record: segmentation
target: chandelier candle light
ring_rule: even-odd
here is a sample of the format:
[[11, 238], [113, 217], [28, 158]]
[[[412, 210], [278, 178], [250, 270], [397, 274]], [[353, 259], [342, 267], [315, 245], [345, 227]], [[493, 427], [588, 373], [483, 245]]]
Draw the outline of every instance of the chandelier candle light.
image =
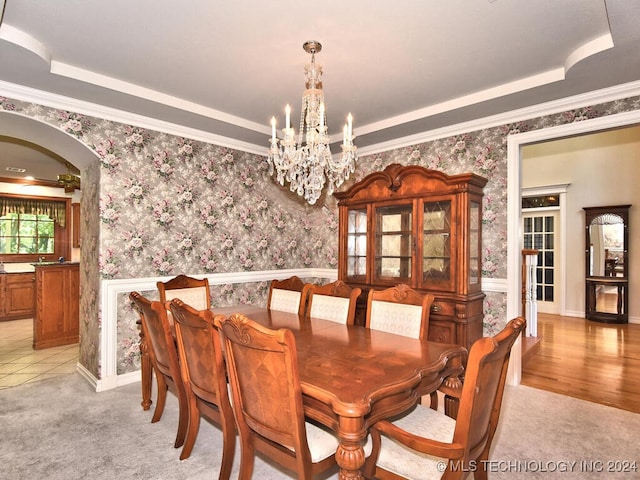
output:
[[336, 158], [331, 155], [322, 84], [322, 66], [315, 63], [315, 53], [320, 52], [322, 47], [318, 41], [309, 41], [303, 44], [304, 50], [311, 55], [311, 63], [305, 65], [306, 89], [303, 93], [299, 132], [296, 140], [295, 129], [291, 127], [290, 121], [291, 107], [287, 105], [285, 111], [285, 127], [283, 131], [284, 137], [279, 146], [276, 134], [276, 121], [274, 116], [271, 121], [272, 133], [268, 158], [269, 166], [269, 174], [273, 175], [275, 169], [277, 181], [283, 186], [285, 181], [290, 182], [290, 190], [305, 198], [310, 205], [316, 204], [326, 183], [328, 194], [332, 194], [354, 171], [357, 158], [357, 147], [353, 144], [352, 115], [349, 113], [343, 132], [342, 154]]

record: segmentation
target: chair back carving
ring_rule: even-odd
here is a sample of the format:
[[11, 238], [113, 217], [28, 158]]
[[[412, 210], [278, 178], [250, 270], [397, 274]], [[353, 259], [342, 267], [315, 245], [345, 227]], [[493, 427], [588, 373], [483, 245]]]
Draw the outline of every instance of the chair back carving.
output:
[[291, 330], [286, 329], [272, 330], [262, 326], [241, 314], [235, 314], [228, 318], [217, 316], [216, 321], [223, 334], [225, 355], [233, 401], [233, 406], [241, 442], [242, 453], [239, 478], [250, 478], [253, 468], [253, 452], [259, 442], [268, 442], [273, 446], [270, 457], [288, 468], [298, 472], [300, 478], [311, 478], [318, 468], [325, 469], [335, 463], [334, 455], [337, 447], [337, 440], [331, 434], [324, 432], [333, 441], [328, 450], [332, 455], [321, 455], [316, 463], [309, 446], [317, 448], [322, 441], [308, 439], [302, 400], [302, 392], [300, 384], [295, 339]]
[[296, 313], [300, 315], [304, 314], [306, 306], [306, 296], [307, 290], [304, 289], [306, 285], [297, 275], [283, 280], [274, 280], [271, 282], [267, 301], [267, 309], [281, 311], [292, 313]]
[[166, 282], [157, 282], [157, 286], [161, 302], [165, 303], [178, 298], [188, 305], [198, 310], [210, 309], [210, 291], [208, 278], [198, 279], [186, 276], [181, 274]]
[[379, 291], [373, 289], [369, 290], [366, 320], [366, 327], [373, 329], [415, 338], [428, 339], [428, 327], [430, 310], [434, 299], [433, 295], [419, 293], [402, 283], [394, 287]]
[[306, 317], [318, 318], [348, 325], [354, 325], [355, 311], [357, 299], [361, 292], [360, 288], [353, 288], [349, 286], [341, 280], [336, 281], [322, 286], [312, 284], [308, 285], [308, 302], [306, 313]]
[[179, 447], [183, 445], [187, 427], [187, 400], [180, 368], [177, 349], [167, 315], [167, 306], [159, 301], [151, 301], [137, 292], [130, 292], [130, 298], [139, 312], [142, 329], [148, 345], [148, 349], [153, 369], [156, 373], [156, 377], [158, 385], [158, 399], [152, 422], [158, 421], [162, 415], [166, 401], [166, 393], [169, 389], [178, 397], [179, 405], [179, 423], [175, 446]]
[[224, 357], [219, 333], [213, 322], [213, 315], [209, 309], [197, 310], [179, 299], [172, 299], [170, 306], [175, 323], [176, 337], [182, 375], [185, 381], [186, 391], [189, 402], [189, 426], [181, 459], [188, 458], [196, 440], [201, 415], [220, 425], [223, 433], [223, 454], [220, 478], [228, 479], [231, 473], [235, 446], [235, 423], [228, 393]]

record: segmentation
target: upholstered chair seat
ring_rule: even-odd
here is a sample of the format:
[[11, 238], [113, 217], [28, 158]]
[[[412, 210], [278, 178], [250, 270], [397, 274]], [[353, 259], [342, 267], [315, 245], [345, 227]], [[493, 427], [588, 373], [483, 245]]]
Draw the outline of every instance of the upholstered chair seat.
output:
[[[381, 447], [377, 465], [394, 474], [414, 480], [428, 480], [442, 478], [442, 462], [446, 463], [448, 459], [419, 452], [412, 452], [408, 455], [406, 447], [395, 440], [383, 435], [381, 439]], [[393, 422], [394, 425], [413, 435], [446, 443], [452, 443], [456, 421], [451, 418], [423, 405], [418, 405], [410, 413]]]
[[374, 424], [370, 430], [373, 446], [372, 454], [367, 459], [363, 473], [366, 478], [377, 478], [383, 480], [406, 478], [414, 480], [445, 478], [449, 480], [462, 480], [472, 472], [475, 480], [487, 480], [487, 465], [492, 441], [498, 424], [508, 365], [512, 346], [521, 334], [526, 323], [522, 317], [511, 320], [495, 337], [484, 337], [476, 341], [470, 349], [462, 388], [458, 394], [460, 405], [456, 420], [436, 410], [418, 404], [409, 412], [396, 419], [382, 420]]

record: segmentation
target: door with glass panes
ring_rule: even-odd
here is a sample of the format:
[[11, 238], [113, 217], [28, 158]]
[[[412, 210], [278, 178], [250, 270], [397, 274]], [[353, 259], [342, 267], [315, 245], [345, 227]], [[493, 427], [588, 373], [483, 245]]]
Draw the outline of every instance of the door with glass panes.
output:
[[539, 313], [560, 314], [560, 282], [561, 264], [559, 244], [559, 231], [560, 225], [559, 210], [547, 210], [538, 212], [524, 211], [523, 216], [524, 249], [533, 249], [538, 250], [538, 263], [536, 271], [537, 291], [537, 305]]

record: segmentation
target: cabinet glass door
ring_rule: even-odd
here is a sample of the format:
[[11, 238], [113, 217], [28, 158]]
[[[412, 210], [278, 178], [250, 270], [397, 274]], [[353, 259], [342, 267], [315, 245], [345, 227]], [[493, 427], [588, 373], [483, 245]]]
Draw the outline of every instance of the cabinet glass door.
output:
[[364, 279], [366, 275], [367, 245], [367, 210], [366, 209], [353, 209], [348, 211], [347, 228], [347, 276], [352, 279], [360, 278]]
[[470, 258], [469, 281], [469, 285], [475, 285], [479, 283], [480, 279], [481, 270], [480, 243], [481, 245], [480, 230], [481, 223], [480, 212], [480, 203], [472, 201], [470, 204], [470, 213], [469, 217], [470, 227], [469, 244]]
[[386, 280], [394, 283], [407, 282], [412, 278], [412, 256], [413, 250], [412, 221], [412, 204], [396, 206], [378, 207], [375, 210], [375, 246], [374, 269], [375, 280]]
[[448, 284], [451, 278], [451, 200], [424, 203], [423, 220], [423, 247], [422, 270], [422, 281], [425, 286]]

